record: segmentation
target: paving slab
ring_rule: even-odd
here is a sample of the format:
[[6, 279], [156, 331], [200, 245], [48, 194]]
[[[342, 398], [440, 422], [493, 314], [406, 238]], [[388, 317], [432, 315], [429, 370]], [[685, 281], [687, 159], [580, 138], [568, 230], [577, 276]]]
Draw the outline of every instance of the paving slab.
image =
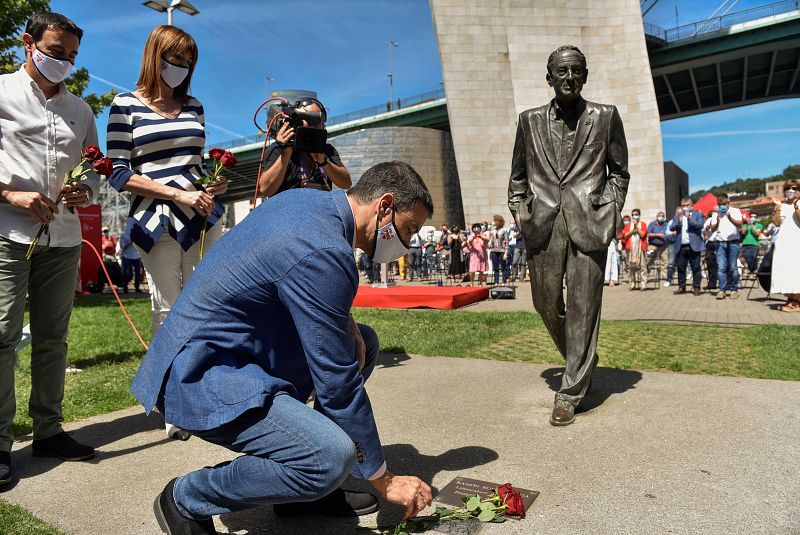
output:
[[[446, 525], [439, 532], [488, 535], [511, 534], [637, 533], [716, 534], [746, 533], [783, 534], [800, 533], [800, 382], [790, 382], [597, 368], [593, 392], [574, 425], [558, 429], [548, 424], [554, 390], [559, 383], [562, 369], [551, 365], [403, 355], [382, 355], [368, 386], [389, 464], [397, 473], [417, 474], [440, 489], [457, 475], [490, 481], [507, 481], [542, 493], [524, 520], [484, 526]], [[12, 460], [20, 479], [1, 496], [72, 535], [155, 535], [160, 533], [152, 513], [152, 501], [168, 480], [177, 475], [232, 458], [233, 454], [194, 437], [185, 443], [166, 439], [158, 417], [146, 417], [138, 406], [69, 425], [78, 439], [98, 446], [98, 457], [87, 463], [66, 463], [31, 457], [29, 436], [16, 441]], [[357, 521], [319, 518], [276, 519], [268, 506], [216, 519], [221, 533], [272, 535], [333, 535], [354, 533]], [[385, 503], [379, 513], [361, 519], [362, 524], [395, 522], [400, 516], [400, 509]]]

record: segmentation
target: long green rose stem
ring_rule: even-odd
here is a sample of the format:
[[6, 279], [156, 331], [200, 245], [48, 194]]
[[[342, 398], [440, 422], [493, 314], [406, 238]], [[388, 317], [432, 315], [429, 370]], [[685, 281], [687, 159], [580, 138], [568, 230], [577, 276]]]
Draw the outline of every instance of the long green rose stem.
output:
[[[30, 245], [27, 251], [26, 256], [26, 260], [30, 260], [32, 256], [33, 252], [38, 244], [41, 236], [44, 232], [50, 225], [46, 223], [41, 225], [36, 235]], [[59, 204], [63, 196], [63, 193], [60, 193], [57, 198], [55, 202], [56, 206]]]
[[208, 216], [207, 215], [204, 219], [203, 227], [202, 227], [200, 239], [200, 251], [199, 256], [202, 261], [204, 249], [204, 243], [206, 232], [206, 228], [208, 220]]

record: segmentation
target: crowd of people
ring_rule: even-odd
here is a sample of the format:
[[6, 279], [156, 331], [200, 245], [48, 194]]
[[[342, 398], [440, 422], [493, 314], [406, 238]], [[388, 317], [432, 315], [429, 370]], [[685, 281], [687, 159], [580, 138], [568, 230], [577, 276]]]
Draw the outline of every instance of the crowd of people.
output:
[[[390, 273], [406, 281], [420, 281], [438, 284], [481, 286], [502, 284], [527, 280], [527, 261], [524, 238], [514, 221], [508, 227], [502, 215], [495, 215], [491, 224], [487, 221], [477, 222], [464, 229], [457, 225], [442, 224], [439, 230], [432, 227], [426, 227], [411, 237], [407, 254], [389, 266]], [[362, 254], [357, 254], [357, 261], [362, 274], [369, 282], [377, 282], [380, 276], [376, 267], [368, 265], [368, 259]]]
[[[744, 276], [755, 277], [760, 271], [771, 274], [771, 282], [767, 289], [770, 293], [787, 295], [787, 301], [780, 310], [793, 311], [800, 307], [796, 298], [800, 285], [786, 279], [787, 265], [800, 259], [797, 255], [800, 241], [793, 233], [799, 219], [789, 217], [797, 191], [797, 181], [786, 181], [784, 200], [776, 200], [775, 213], [765, 224], [732, 206], [726, 194], [718, 195], [716, 207], [704, 214], [695, 209], [690, 198], [684, 198], [670, 220], [660, 211], [651, 222], [643, 221], [638, 207], [623, 216], [623, 228], [610, 243], [605, 268], [605, 285], [613, 287], [627, 281], [629, 291], [677, 287], [674, 293], [700, 295], [704, 291], [714, 294], [718, 300], [739, 298], [740, 282]], [[410, 238], [408, 254], [389, 265], [389, 274], [404, 280], [439, 284], [482, 286], [511, 283], [527, 280], [527, 258], [524, 237], [514, 222], [507, 226], [502, 215], [494, 215], [491, 225], [488, 221], [477, 222], [462, 230], [458, 225], [442, 225], [439, 230], [428, 226]], [[366, 257], [360, 254], [357, 258], [362, 275], [371, 283], [380, 281], [378, 266], [370, 266]], [[776, 246], [781, 228], [787, 228], [780, 248]]]
[[779, 308], [787, 313], [799, 310], [800, 277], [791, 274], [791, 266], [800, 265], [800, 238], [797, 233], [800, 216], [797, 193], [799, 184], [797, 180], [785, 181], [783, 199], [776, 199], [774, 212], [766, 225], [731, 205], [727, 194], [717, 196], [717, 205], [705, 214], [695, 209], [690, 198], [683, 198], [670, 222], [662, 211], [649, 223], [641, 222], [641, 211], [635, 208], [623, 218], [623, 228], [609, 246], [605, 274], [605, 285], [612, 286], [619, 284], [621, 274], [626, 274], [629, 290], [647, 291], [649, 282], [654, 281], [653, 289], [671, 286], [677, 282], [676, 295], [687, 294], [687, 279], [691, 276], [691, 293], [698, 297], [704, 290], [716, 295], [717, 300], [738, 299], [742, 276], [746, 274], [753, 278], [760, 274], [769, 278], [768, 291], [773, 294], [784, 294], [788, 300]]

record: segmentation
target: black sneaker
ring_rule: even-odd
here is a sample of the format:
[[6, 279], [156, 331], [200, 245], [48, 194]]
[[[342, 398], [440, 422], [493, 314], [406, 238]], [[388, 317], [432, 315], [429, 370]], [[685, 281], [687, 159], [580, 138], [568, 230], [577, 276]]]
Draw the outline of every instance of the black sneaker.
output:
[[95, 451], [93, 447], [79, 443], [75, 440], [67, 433], [62, 431], [62, 432], [46, 439], [33, 439], [32, 454], [35, 457], [52, 457], [59, 458], [65, 461], [82, 461], [94, 457]]
[[355, 517], [373, 513], [379, 509], [379, 503], [376, 497], [370, 493], [340, 489], [337, 489], [330, 494], [320, 499], [309, 502], [296, 502], [273, 505], [276, 516], [283, 517], [290, 517], [303, 516], [315, 514], [336, 517]]
[[177, 478], [175, 478], [168, 483], [162, 492], [156, 499], [153, 506], [155, 515], [162, 532], [168, 535], [217, 535], [212, 519], [208, 519], [200, 521], [192, 519], [186, 519], [179, 512], [173, 496], [174, 484]]
[[11, 467], [11, 456], [10, 452], [0, 451], [0, 485], [4, 485], [10, 482], [12, 478]]

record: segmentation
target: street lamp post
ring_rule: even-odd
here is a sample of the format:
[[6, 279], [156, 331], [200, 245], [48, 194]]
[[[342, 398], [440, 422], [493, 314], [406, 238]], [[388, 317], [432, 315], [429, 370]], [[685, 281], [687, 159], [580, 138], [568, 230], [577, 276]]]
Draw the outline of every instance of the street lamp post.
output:
[[275, 79], [268, 76], [266, 76], [265, 79], [265, 86], [266, 98], [269, 99], [270, 95], [268, 90], [268, 86], [270, 82], [275, 82]]
[[388, 76], [390, 83], [390, 91], [389, 110], [394, 106], [393, 100], [393, 82], [392, 59], [392, 49], [399, 46], [399, 44], [393, 40], [388, 41], [389, 49], [389, 71]]
[[143, 2], [143, 5], [158, 12], [167, 12], [167, 25], [173, 26], [173, 11], [177, 9], [191, 16], [197, 15], [200, 11], [187, 0], [150, 0]]

